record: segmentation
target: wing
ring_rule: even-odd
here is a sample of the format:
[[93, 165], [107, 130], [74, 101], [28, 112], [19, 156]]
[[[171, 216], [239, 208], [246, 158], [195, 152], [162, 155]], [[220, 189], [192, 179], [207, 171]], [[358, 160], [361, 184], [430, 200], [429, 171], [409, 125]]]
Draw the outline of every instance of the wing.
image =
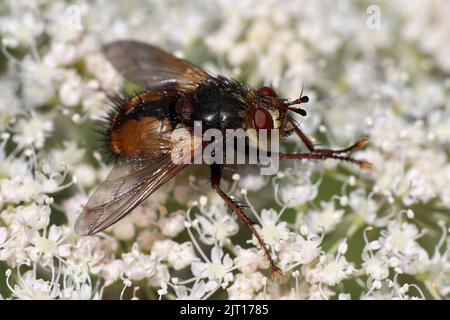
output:
[[173, 164], [170, 153], [166, 153], [157, 157], [149, 159], [122, 159], [115, 166], [109, 174], [105, 181], [100, 184], [95, 191], [82, 211], [75, 224], [75, 231], [80, 235], [92, 235], [105, 229], [121, 219], [148, 197], [152, 193], [184, 168], [186, 164]]
[[169, 84], [175, 84], [181, 87], [188, 86], [204, 81], [210, 78], [208, 74], [198, 67], [185, 60], [179, 59], [167, 52], [157, 47], [136, 41], [127, 40], [116, 41], [106, 45], [104, 49], [107, 57], [118, 72], [127, 79], [146, 88], [151, 88], [158, 87]]

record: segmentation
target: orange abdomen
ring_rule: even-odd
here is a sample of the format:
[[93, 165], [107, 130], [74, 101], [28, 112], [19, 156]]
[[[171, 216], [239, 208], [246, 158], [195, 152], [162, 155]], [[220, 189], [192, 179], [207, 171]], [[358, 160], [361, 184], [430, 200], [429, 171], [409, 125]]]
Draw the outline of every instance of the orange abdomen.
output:
[[153, 91], [146, 92], [122, 102], [117, 114], [113, 116], [110, 124], [109, 137], [109, 146], [114, 155], [127, 157], [140, 156], [153, 156], [170, 150], [171, 140], [171, 134], [178, 122], [175, 105], [178, 99], [173, 92], [165, 91]]

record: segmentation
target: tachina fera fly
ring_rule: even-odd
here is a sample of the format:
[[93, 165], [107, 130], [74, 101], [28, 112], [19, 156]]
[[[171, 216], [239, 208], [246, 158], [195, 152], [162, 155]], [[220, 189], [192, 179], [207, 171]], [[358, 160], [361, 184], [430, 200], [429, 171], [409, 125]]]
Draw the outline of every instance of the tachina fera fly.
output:
[[[214, 128], [223, 132], [227, 129], [279, 129], [281, 139], [295, 132], [310, 151], [305, 153], [280, 153], [274, 156], [287, 159], [324, 159], [331, 158], [353, 163], [363, 168], [372, 167], [369, 162], [352, 158], [346, 154], [354, 149], [363, 147], [368, 141], [365, 137], [348, 148], [335, 150], [324, 148], [316, 148], [312, 142], [302, 131], [292, 117], [292, 111], [304, 117], [307, 113], [299, 105], [308, 102], [308, 97], [300, 95], [299, 99], [290, 102], [279, 97], [272, 88], [264, 86], [256, 90], [236, 81], [210, 74], [187, 61], [180, 59], [157, 47], [136, 41], [116, 41], [105, 46], [106, 57], [124, 78], [143, 87], [144, 91], [129, 98], [116, 100], [116, 107], [108, 120], [106, 138], [109, 150], [116, 158], [116, 163], [106, 179], [97, 188], [84, 207], [75, 224], [75, 231], [81, 235], [91, 235], [108, 228], [129, 213], [161, 186], [189, 165], [171, 161], [171, 151], [174, 146], [170, 136], [174, 129], [182, 127], [193, 133], [194, 121], [201, 121], [203, 130]], [[264, 241], [238, 203], [220, 187], [222, 164], [210, 164], [211, 186], [251, 231], [256, 238], [270, 263], [272, 276], [283, 273], [276, 265]]]

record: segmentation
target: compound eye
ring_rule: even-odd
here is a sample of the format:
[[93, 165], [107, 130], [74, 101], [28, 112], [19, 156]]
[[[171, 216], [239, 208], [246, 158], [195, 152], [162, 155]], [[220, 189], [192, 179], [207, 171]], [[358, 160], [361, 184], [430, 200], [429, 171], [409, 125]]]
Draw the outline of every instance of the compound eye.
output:
[[257, 90], [257, 94], [260, 95], [275, 97], [277, 97], [277, 95], [275, 91], [271, 88], [266, 86], [263, 86]]
[[262, 129], [266, 129], [268, 130], [273, 129], [274, 126], [272, 117], [270, 113], [266, 109], [262, 108], [256, 108], [254, 116], [254, 121], [255, 129], [259, 130]]

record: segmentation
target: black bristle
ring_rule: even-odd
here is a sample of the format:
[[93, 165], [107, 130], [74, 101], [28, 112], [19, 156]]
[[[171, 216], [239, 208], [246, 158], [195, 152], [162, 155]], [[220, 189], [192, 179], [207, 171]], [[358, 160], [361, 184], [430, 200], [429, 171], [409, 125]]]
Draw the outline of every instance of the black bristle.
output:
[[105, 112], [99, 116], [96, 122], [96, 126], [93, 129], [96, 137], [95, 139], [99, 144], [99, 150], [104, 157], [109, 161], [117, 159], [119, 155], [113, 152], [110, 146], [111, 133], [113, 129], [121, 124], [124, 108], [129, 101], [138, 96], [142, 104], [144, 104], [139, 93], [134, 91], [132, 92], [123, 89], [117, 94], [111, 95], [107, 94], [107, 104], [108, 106]]
[[95, 122], [95, 124], [92, 128], [94, 140], [98, 146], [98, 150], [102, 155], [106, 162], [111, 162], [115, 161], [119, 156], [111, 150], [110, 143], [110, 139], [112, 130], [117, 124], [117, 120], [122, 112], [123, 108], [126, 103], [131, 97], [126, 94], [122, 92], [122, 93], [114, 95], [107, 95], [107, 104], [108, 106], [104, 113], [100, 114]]

